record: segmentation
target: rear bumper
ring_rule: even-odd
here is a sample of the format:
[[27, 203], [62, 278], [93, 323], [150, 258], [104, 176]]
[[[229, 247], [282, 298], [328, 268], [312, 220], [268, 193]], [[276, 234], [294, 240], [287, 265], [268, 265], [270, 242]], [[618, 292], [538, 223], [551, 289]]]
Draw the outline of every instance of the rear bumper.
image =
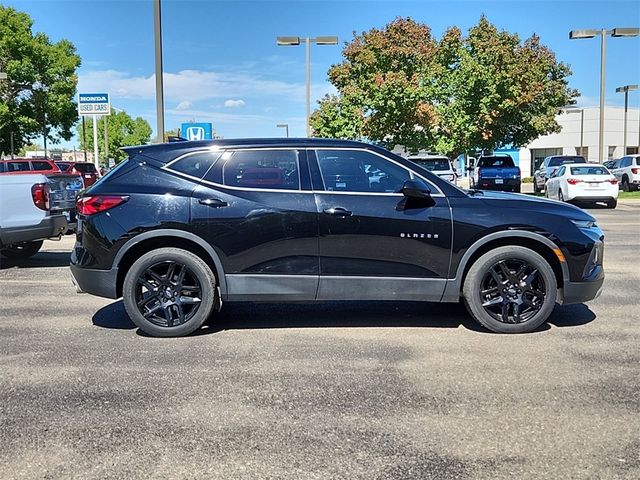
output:
[[578, 196], [570, 197], [567, 201], [584, 202], [608, 202], [616, 200], [617, 196], [612, 195], [608, 195], [596, 196]]
[[25, 227], [6, 228], [2, 229], [1, 240], [1, 245], [6, 246], [26, 242], [41, 240], [58, 236], [66, 232], [68, 226], [67, 221], [64, 215], [50, 215], [42, 220], [39, 224]]
[[583, 303], [595, 299], [601, 294], [605, 277], [604, 272], [601, 266], [599, 266], [588, 280], [580, 282], [565, 281], [562, 293], [562, 305], [570, 304]]
[[506, 178], [502, 179], [496, 178], [483, 178], [478, 180], [476, 187], [480, 189], [493, 190], [508, 191], [512, 191], [520, 187], [521, 183], [521, 179]]
[[117, 267], [110, 270], [104, 270], [88, 269], [80, 267], [72, 263], [70, 266], [72, 281], [75, 286], [78, 293], [87, 293], [102, 297], [114, 299], [119, 298], [117, 294]]

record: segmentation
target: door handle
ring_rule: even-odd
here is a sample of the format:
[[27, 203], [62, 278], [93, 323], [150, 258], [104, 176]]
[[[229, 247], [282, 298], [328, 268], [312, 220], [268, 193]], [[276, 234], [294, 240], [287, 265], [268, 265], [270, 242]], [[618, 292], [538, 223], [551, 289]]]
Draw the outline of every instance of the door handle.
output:
[[331, 208], [325, 209], [322, 211], [326, 214], [341, 217], [347, 217], [352, 215], [352, 212], [345, 209], [346, 208], [338, 207], [333, 207]]
[[199, 204], [200, 204], [214, 208], [219, 208], [228, 206], [228, 203], [219, 199], [215, 198], [208, 198], [206, 199], [201, 199], [199, 200]]

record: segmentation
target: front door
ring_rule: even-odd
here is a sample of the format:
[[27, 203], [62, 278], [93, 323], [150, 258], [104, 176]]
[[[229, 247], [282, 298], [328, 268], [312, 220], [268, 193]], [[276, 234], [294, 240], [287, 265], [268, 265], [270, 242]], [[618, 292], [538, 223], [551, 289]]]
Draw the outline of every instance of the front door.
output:
[[429, 202], [413, 206], [400, 192], [403, 182], [415, 176], [409, 169], [379, 154], [361, 149], [318, 149], [310, 153], [309, 158], [319, 219], [320, 283], [318, 293], [318, 300], [344, 299], [406, 300], [439, 301], [443, 293], [449, 267], [451, 244], [451, 216], [447, 198], [431, 183], [433, 196]]
[[191, 205], [192, 224], [196, 234], [207, 240], [219, 256], [225, 272], [227, 300], [252, 300], [261, 301], [284, 300], [314, 300], [317, 292], [319, 270], [318, 249], [318, 222], [315, 201], [311, 191], [305, 152], [292, 149], [245, 149], [225, 152], [207, 173], [203, 181], [193, 193]]

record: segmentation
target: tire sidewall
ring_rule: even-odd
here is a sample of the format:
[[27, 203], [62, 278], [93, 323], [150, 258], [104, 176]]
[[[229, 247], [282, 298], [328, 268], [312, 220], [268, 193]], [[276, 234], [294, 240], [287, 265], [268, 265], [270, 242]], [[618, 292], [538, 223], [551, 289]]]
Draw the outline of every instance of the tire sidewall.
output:
[[0, 254], [5, 257], [9, 259], [25, 259], [29, 258], [38, 253], [41, 248], [43, 244], [43, 240], [27, 242], [18, 246], [23, 246], [23, 249], [16, 249], [16, 247], [4, 249], [0, 250]]
[[[496, 333], [525, 333], [533, 331], [545, 322], [554, 309], [557, 296], [557, 282], [552, 268], [542, 256], [528, 248], [515, 246], [499, 247], [484, 254], [473, 264], [466, 276], [463, 288], [463, 294], [466, 307], [472, 316], [483, 326]], [[525, 322], [518, 324], [503, 323], [495, 319], [484, 310], [480, 296], [481, 283], [488, 270], [499, 261], [509, 259], [524, 260], [538, 269], [543, 278], [545, 286], [545, 301], [541, 309], [530, 319]]]
[[[214, 307], [216, 287], [215, 277], [207, 264], [197, 256], [185, 250], [174, 248], [160, 248], [147, 253], [140, 257], [127, 272], [123, 285], [123, 303], [130, 318], [141, 330], [150, 335], [160, 337], [174, 337], [187, 335], [200, 328], [209, 317]], [[174, 261], [184, 264], [197, 279], [202, 287], [202, 301], [195, 315], [184, 324], [173, 327], [162, 327], [154, 324], [145, 318], [138, 309], [135, 297], [137, 279], [142, 272], [154, 264], [167, 260]]]

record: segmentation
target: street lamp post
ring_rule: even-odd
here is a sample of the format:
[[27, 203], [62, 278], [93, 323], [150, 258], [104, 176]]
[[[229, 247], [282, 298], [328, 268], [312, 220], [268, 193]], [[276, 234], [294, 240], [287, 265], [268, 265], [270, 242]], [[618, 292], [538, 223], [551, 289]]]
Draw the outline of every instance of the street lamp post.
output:
[[597, 30], [595, 29], [573, 30], [569, 32], [569, 38], [574, 39], [593, 38], [600, 35], [601, 39], [600, 80], [599, 135], [599, 163], [603, 163], [604, 157], [604, 119], [605, 97], [605, 81], [606, 59], [606, 37], [609, 35], [613, 37], [634, 37], [640, 35], [640, 28], [615, 28], [611, 30], [601, 29]]
[[[624, 111], [623, 134], [623, 145], [624, 143], [623, 152], [624, 157], [627, 153], [627, 127], [628, 105], [628, 92], [631, 91], [636, 90], [640, 87], [637, 85], [626, 85], [621, 87], [616, 88], [616, 92], [619, 93], [624, 92]], [[640, 152], [640, 142], [639, 144], [639, 154]], [[640, 137], [640, 131], [639, 133], [639, 139]]]
[[155, 50], [155, 73], [156, 95], [157, 125], [158, 143], [164, 142], [164, 105], [163, 82], [162, 26], [161, 17], [161, 0], [154, 0], [154, 28]]
[[314, 38], [293, 36], [277, 36], [277, 46], [298, 46], [302, 42], [304, 42], [306, 47], [306, 136], [311, 137], [310, 116], [310, 46], [312, 42], [318, 45], [338, 45], [338, 36], [319, 36]]
[[276, 126], [279, 128], [285, 128], [286, 138], [289, 138], [289, 125], [287, 124], [277, 124]]

